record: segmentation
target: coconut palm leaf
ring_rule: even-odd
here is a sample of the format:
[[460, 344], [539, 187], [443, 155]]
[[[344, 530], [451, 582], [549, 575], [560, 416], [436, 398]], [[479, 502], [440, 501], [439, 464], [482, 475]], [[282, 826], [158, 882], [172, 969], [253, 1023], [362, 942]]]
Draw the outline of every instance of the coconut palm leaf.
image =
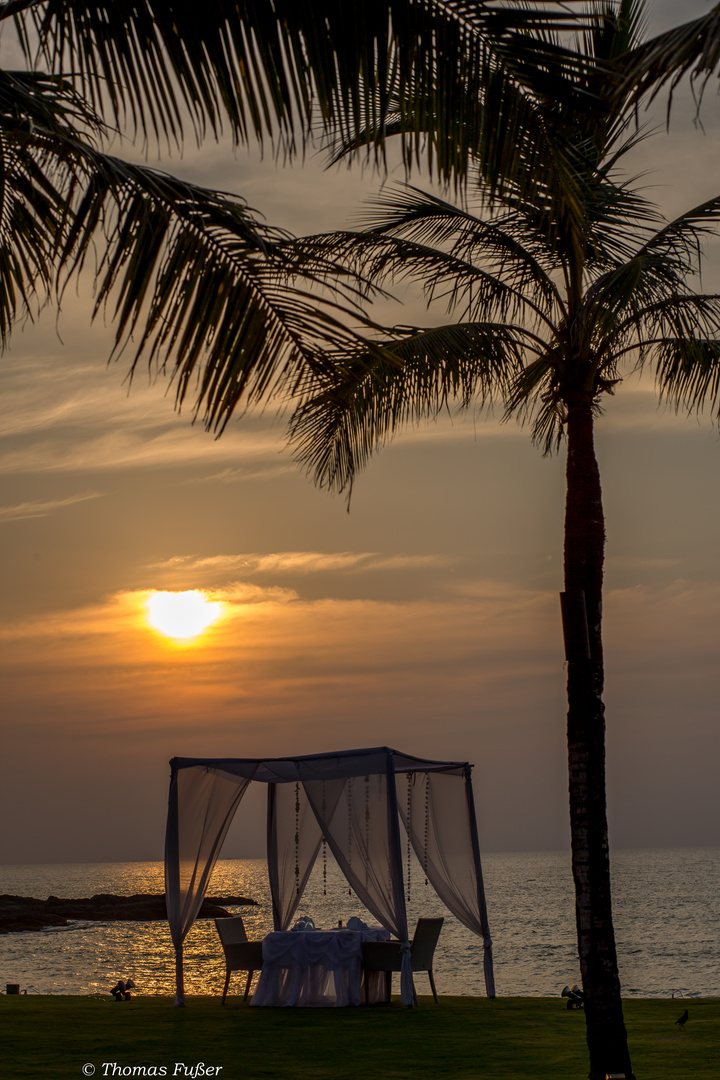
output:
[[55, 276], [56, 260], [70, 217], [68, 202], [73, 185], [78, 181], [77, 156], [74, 145], [77, 125], [92, 133], [98, 126], [97, 117], [63, 80], [33, 72], [0, 71], [0, 267], [0, 343], [5, 344], [14, 321], [19, 317], [32, 315], [33, 307], [45, 300]]
[[485, 180], [492, 190], [513, 180], [542, 213], [543, 228], [552, 233], [559, 220], [580, 222], [573, 163], [562, 158], [568, 140], [544, 129], [536, 101], [556, 101], [579, 92], [592, 96], [593, 88], [566, 76], [587, 64], [585, 58], [560, 45], [556, 35], [588, 22], [587, 4], [571, 0], [560, 6], [550, 0], [500, 5], [480, 0], [470, 4], [456, 0], [370, 0], [341, 9], [333, 0], [214, 0], [210, 10], [178, 0], [47, 0], [7, 7], [15, 13], [28, 56], [39, 52], [50, 71], [70, 76], [97, 112], [107, 116], [112, 124], [180, 143], [188, 119], [199, 138], [227, 127], [236, 143], [270, 137], [288, 154], [316, 123], [347, 145], [363, 140], [376, 156], [383, 156], [388, 124], [400, 135], [407, 168], [423, 159], [446, 182], [465, 183], [471, 161], [481, 161]]
[[394, 337], [380, 342], [382, 351], [372, 355], [358, 347], [354, 355], [339, 358], [335, 367], [312, 375], [302, 388], [304, 400], [292, 417], [289, 432], [295, 456], [320, 486], [350, 494], [355, 476], [378, 448], [385, 444], [402, 425], [435, 417], [453, 401], [465, 408], [473, 402], [489, 403], [509, 386], [520, 367], [520, 346], [524, 331], [498, 323], [460, 323], [426, 330], [415, 328], [398, 329]]
[[[462, 75], [473, 91], [481, 92], [489, 53], [501, 38], [530, 54], [540, 48], [527, 34], [541, 27], [569, 28], [577, 23], [571, 11], [583, 11], [579, 0], [571, 0], [560, 9], [551, 2], [517, 3], [501, 8], [481, 0], [471, 4], [449, 0], [373, 0], [343, 8], [330, 0], [299, 4], [292, 0], [214, 0], [210, 8], [171, 0], [50, 0], [3, 5], [0, 17], [16, 14], [27, 52], [34, 56], [37, 42], [52, 71], [70, 72], [98, 112], [108, 108], [116, 123], [131, 121], [139, 128], [176, 139], [183, 130], [185, 111], [200, 134], [207, 124], [216, 135], [226, 121], [236, 140], [270, 133], [276, 124], [291, 145], [298, 125], [309, 124], [316, 103], [327, 126], [351, 132], [369, 123], [382, 125], [385, 112], [383, 91], [391, 58], [396, 63], [401, 85], [428, 88], [435, 103], [458, 80], [457, 59], [464, 57]], [[408, 115], [408, 132], [415, 124]]]
[[60, 230], [64, 212], [62, 192], [57, 189], [33, 160], [19, 154], [19, 140], [11, 140], [0, 130], [0, 345], [5, 346], [14, 322], [18, 317], [31, 315], [34, 302], [42, 300], [50, 286], [54, 273], [53, 261], [55, 237]]
[[686, 333], [695, 333], [696, 316], [709, 314], [715, 308], [710, 296], [686, 295], [686, 283], [689, 276], [699, 272], [702, 239], [715, 233], [714, 223], [720, 220], [720, 198], [715, 198], [691, 209], [648, 237], [632, 254], [631, 258], [600, 277], [588, 287], [583, 305], [603, 332], [621, 330], [632, 324], [638, 335], [643, 335], [645, 327], [651, 327], [651, 336], [680, 332], [677, 327], [670, 328], [667, 321], [674, 310], [693, 313], [693, 329], [685, 328]]
[[[172, 372], [180, 406], [192, 391], [195, 411], [208, 426], [221, 431], [237, 408], [294, 392], [307, 368], [322, 370], [326, 353], [357, 348], [359, 335], [348, 327], [348, 316], [367, 327], [359, 308], [359, 283], [330, 257], [313, 259], [312, 267], [300, 260], [287, 234], [262, 223], [240, 198], [199, 188], [147, 167], [132, 165], [85, 147], [90, 172], [59, 258], [67, 276], [79, 272], [90, 257], [97, 259], [95, 313], [109, 309], [116, 329], [116, 352], [132, 345], [131, 371], [142, 360]], [[98, 235], [105, 239], [98, 255]]]
[[636, 101], [649, 92], [651, 101], [662, 88], [669, 86], [668, 115], [671, 107], [673, 90], [687, 74], [694, 83], [699, 81], [704, 85], [713, 73], [717, 73], [720, 68], [720, 4], [716, 4], [707, 14], [675, 27], [630, 50], [623, 58], [622, 77], [618, 82], [616, 91], [619, 97], [631, 95]]
[[666, 338], [657, 346], [656, 379], [661, 398], [672, 403], [676, 409], [701, 412], [708, 403], [720, 421], [720, 335], [714, 339], [704, 340], [682, 336], [675, 339]]
[[324, 350], [355, 347], [359, 337], [347, 326], [363, 324], [358, 283], [328, 255], [304, 267], [289, 243], [289, 235], [264, 224], [240, 199], [184, 183], [158, 171], [123, 162], [97, 148], [105, 130], [101, 120], [66, 80], [30, 72], [0, 72], [0, 339], [5, 341], [16, 318], [47, 297], [59, 273], [65, 283], [91, 260], [97, 287], [95, 313], [110, 311], [115, 322], [117, 353], [133, 340], [131, 370], [143, 359], [174, 372], [179, 405], [195, 394], [195, 409], [211, 427], [222, 428], [237, 407], [290, 390], [304, 364], [321, 365]]
[[[412, 281], [422, 286], [428, 303], [440, 302], [446, 310], [462, 320], [513, 318], [520, 310], [541, 318], [553, 285], [547, 277], [541, 277], [534, 291], [528, 282], [522, 283], [523, 266], [518, 269], [513, 280], [507, 273], [504, 280], [490, 267], [486, 269], [454, 254], [400, 238], [369, 233], [337, 233], [303, 239], [298, 245], [308, 259], [316, 249], [326, 258], [332, 255], [354, 269], [359, 278], [369, 278], [374, 285]], [[533, 304], [533, 292], [538, 296]]]
[[[397, 120], [407, 150], [426, 131], [426, 111], [447, 125], [443, 146], [460, 145], [464, 157], [441, 165], [448, 177], [478, 149], [471, 144], [471, 130], [458, 142], [456, 127], [467, 123], [458, 102], [500, 103], [503, 124], [486, 122], [483, 143], [488, 175], [510, 175], [515, 159], [513, 116], [531, 151], [536, 142], [526, 136], [530, 108], [512, 75], [513, 62], [548, 81], [573, 66], [573, 54], [537, 30], [562, 32], [574, 25], [583, 5], [573, 0], [560, 9], [553, 3], [497, 5], [443, 0], [371, 0], [348, 11], [327, 0], [298, 5], [291, 0], [214, 0], [210, 10], [173, 0], [10, 0], [0, 4], [0, 21], [14, 18], [26, 56], [47, 74], [7, 77], [0, 98], [15, 98], [1, 117], [5, 128], [28, 122], [35, 139], [23, 150], [32, 158], [33, 180], [10, 214], [9, 194], [2, 197], [5, 226], [12, 219], [16, 250], [3, 252], [0, 336], [5, 336], [19, 310], [26, 310], [35, 284], [43, 291], [52, 281], [51, 250], [63, 250], [64, 266], [82, 266], [93, 228], [106, 227], [107, 200], [116, 199], [117, 221], [134, 222], [125, 235], [129, 253], [104, 255], [103, 301], [110, 283], [121, 286], [119, 338], [139, 329], [139, 314], [153, 287], [166, 280], [156, 274], [160, 257], [149, 236], [169, 238], [169, 227], [158, 222], [158, 206], [169, 207], [170, 193], [167, 183], [144, 228], [140, 221], [142, 203], [151, 193], [118, 180], [119, 163], [100, 162], [97, 147], [105, 135], [105, 121], [149, 137], [180, 141], [189, 122], [199, 138], [209, 131], [218, 136], [225, 125], [236, 142], [272, 135], [290, 151], [319, 114], [323, 127], [349, 138], [372, 125], [381, 148], [392, 86], [399, 88], [401, 105]], [[155, 310], [153, 328], [140, 339], [155, 359], [165, 346], [179, 346], [196, 356], [187, 336], [159, 331], [160, 317]], [[135, 234], [141, 232], [152, 256], [153, 271], [131, 255]], [[4, 162], [11, 165], [14, 131], [3, 145]], [[81, 212], [71, 229], [72, 242], [66, 246], [63, 235], [79, 205]], [[177, 188], [181, 212], [186, 212], [185, 195]], [[29, 187], [46, 192], [43, 205]], [[509, 136], [493, 143], [493, 131]], [[95, 138], [95, 162], [87, 141]], [[88, 182], [81, 203], [77, 192]]]

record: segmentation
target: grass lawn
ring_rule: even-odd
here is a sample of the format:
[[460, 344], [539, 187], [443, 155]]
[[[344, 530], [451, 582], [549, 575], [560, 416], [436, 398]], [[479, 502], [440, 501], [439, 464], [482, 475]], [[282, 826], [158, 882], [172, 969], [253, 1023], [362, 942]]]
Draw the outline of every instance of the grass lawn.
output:
[[[585, 1080], [588, 1070], [582, 1013], [567, 1011], [562, 999], [442, 997], [436, 1007], [431, 997], [420, 997], [420, 1009], [410, 1011], [398, 1004], [367, 1009], [252, 1009], [233, 996], [223, 1008], [217, 998], [190, 998], [185, 1009], [175, 1009], [171, 998], [138, 996], [129, 1002], [74, 996], [0, 996], [0, 1077], [4, 1080], [80, 1080], [84, 1076], [212, 1076], [227, 1080], [471, 1080]], [[637, 1080], [717, 1080], [720, 1076], [720, 999], [646, 1000], [626, 1000], [625, 1013]], [[673, 1023], [687, 1005], [691, 1016], [683, 1032]], [[206, 1071], [192, 1070], [202, 1062]]]

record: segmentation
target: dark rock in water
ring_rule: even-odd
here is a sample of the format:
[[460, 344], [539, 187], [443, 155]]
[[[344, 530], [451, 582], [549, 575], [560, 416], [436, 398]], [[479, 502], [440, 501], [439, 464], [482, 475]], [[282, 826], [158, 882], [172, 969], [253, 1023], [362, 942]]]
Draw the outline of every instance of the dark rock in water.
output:
[[[157, 921], [167, 919], [165, 894], [138, 894], [131, 896], [120, 896], [112, 894], [99, 894], [90, 898], [66, 899], [51, 896], [46, 900], [4, 894], [0, 896], [0, 933], [41, 930], [47, 927], [68, 925], [70, 920], [107, 921], [121, 920], [128, 921]], [[230, 915], [225, 906], [257, 905], [257, 901], [241, 896], [229, 896], [217, 898], [206, 897], [197, 918], [218, 918]]]

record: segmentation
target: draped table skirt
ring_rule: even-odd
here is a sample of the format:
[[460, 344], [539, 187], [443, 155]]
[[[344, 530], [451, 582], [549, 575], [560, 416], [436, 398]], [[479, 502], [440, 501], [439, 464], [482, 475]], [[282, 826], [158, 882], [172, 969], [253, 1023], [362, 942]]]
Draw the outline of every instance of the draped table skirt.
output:
[[[362, 930], [306, 931], [287, 931], [270, 933], [263, 941], [263, 964], [257, 988], [251, 1002], [252, 1006], [356, 1006], [366, 1001], [366, 989], [363, 983], [362, 960], [362, 941], [384, 941], [390, 938], [390, 932], [382, 927], [371, 927]], [[372, 1004], [387, 1000], [384, 972], [368, 972], [367, 1002]]]

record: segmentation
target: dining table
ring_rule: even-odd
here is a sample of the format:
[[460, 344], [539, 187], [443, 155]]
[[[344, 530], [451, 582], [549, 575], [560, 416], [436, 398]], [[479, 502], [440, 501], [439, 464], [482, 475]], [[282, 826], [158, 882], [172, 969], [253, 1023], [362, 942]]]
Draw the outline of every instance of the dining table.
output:
[[362, 946], [364, 941], [385, 941], [391, 938], [390, 932], [382, 926], [369, 926], [358, 929], [339, 928], [330, 930], [317, 929], [278, 931], [268, 934], [263, 941], [263, 963], [257, 987], [250, 1003], [254, 1006], [271, 1006], [340, 1007], [387, 1002], [387, 983], [383, 972], [362, 972]]

